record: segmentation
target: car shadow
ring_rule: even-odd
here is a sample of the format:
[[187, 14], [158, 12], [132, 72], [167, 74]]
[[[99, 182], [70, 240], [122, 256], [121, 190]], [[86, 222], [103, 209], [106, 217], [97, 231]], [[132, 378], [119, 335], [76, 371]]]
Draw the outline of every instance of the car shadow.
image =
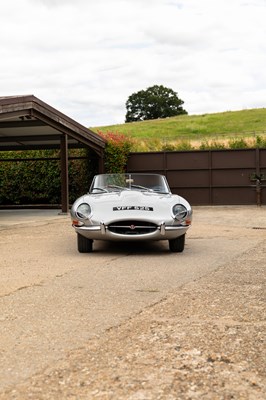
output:
[[93, 246], [93, 253], [98, 253], [121, 254], [134, 254], [151, 255], [163, 253], [169, 253], [168, 241], [145, 241], [141, 242], [137, 241], [136, 242], [132, 241], [129, 242], [125, 241], [118, 242], [104, 241], [94, 241]]

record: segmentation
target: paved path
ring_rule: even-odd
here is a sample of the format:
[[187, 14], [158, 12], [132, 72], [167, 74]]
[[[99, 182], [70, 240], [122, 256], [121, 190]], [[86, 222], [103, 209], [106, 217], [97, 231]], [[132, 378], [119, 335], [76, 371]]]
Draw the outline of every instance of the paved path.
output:
[[[198, 290], [203, 279], [209, 279], [218, 271], [233, 265], [248, 254], [251, 261], [254, 251], [254, 260], [261, 255], [260, 248], [264, 245], [266, 237], [266, 212], [265, 208], [245, 207], [195, 207], [193, 225], [187, 236], [187, 243], [183, 254], [169, 254], [167, 243], [117, 245], [100, 242], [96, 244], [93, 254], [79, 254], [76, 249], [76, 237], [70, 225], [69, 217], [55, 214], [35, 215], [28, 213], [27, 218], [14, 221], [10, 216], [5, 222], [0, 212], [0, 248], [1, 252], [0, 271], [0, 318], [1, 336], [0, 359], [0, 392], [3, 399], [9, 399], [12, 389], [25, 385], [34, 374], [40, 375], [45, 368], [55, 368], [58, 363], [68, 359], [70, 352], [73, 358], [83, 348], [87, 351], [102, 339], [110, 340], [106, 337], [111, 328], [130, 325], [143, 310], [153, 310], [153, 306], [172, 299], [190, 285], [195, 285], [194, 290]], [[45, 395], [47, 388], [42, 382], [39, 398], [63, 398]], [[25, 387], [17, 398], [23, 398], [22, 393], [26, 396]], [[150, 393], [150, 397], [147, 393], [143, 398], [156, 398]], [[110, 394], [99, 398], [112, 398]], [[152, 311], [147, 317], [152, 319]], [[260, 262], [264, 266], [264, 257]], [[68, 398], [65, 391], [64, 398]]]

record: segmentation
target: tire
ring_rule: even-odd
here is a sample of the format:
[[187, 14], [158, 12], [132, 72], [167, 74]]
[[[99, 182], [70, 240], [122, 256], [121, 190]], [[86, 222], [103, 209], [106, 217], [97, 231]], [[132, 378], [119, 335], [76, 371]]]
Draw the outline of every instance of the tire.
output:
[[78, 251], [81, 253], [88, 253], [92, 252], [92, 248], [93, 240], [87, 238], [79, 234], [77, 234], [77, 239]]
[[185, 245], [185, 234], [177, 238], [169, 240], [169, 248], [171, 252], [183, 252]]

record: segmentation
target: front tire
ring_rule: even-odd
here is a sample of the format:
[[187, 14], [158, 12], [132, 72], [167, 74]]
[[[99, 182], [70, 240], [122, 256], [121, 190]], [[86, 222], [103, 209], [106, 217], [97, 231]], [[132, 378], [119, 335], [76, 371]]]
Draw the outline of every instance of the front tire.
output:
[[77, 239], [78, 251], [81, 253], [88, 253], [92, 252], [93, 242], [94, 241], [83, 236], [78, 233], [77, 235]]
[[185, 234], [177, 238], [169, 240], [169, 248], [171, 252], [183, 252], [185, 245]]

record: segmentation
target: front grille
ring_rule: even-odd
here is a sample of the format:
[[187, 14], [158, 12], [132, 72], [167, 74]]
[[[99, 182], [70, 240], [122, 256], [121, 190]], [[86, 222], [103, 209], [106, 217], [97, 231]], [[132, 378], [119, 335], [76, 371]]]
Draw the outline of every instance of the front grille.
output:
[[129, 220], [127, 221], [118, 221], [109, 225], [108, 226], [108, 230], [114, 233], [133, 236], [134, 235], [141, 235], [151, 233], [157, 230], [157, 225], [153, 223], [142, 221]]

